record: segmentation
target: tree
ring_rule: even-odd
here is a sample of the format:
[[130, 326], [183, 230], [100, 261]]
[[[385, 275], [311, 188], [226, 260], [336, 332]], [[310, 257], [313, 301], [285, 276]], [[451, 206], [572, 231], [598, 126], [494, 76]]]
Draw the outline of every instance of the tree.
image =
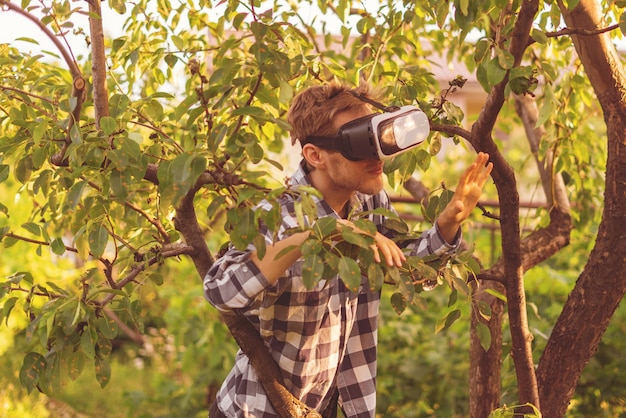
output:
[[[294, 91], [310, 83], [338, 78], [358, 83], [361, 78], [383, 87], [390, 102], [419, 103], [431, 119], [430, 149], [401, 156], [386, 167], [392, 186], [406, 182], [417, 169], [426, 170], [446, 135], [491, 155], [498, 198], [502, 256], [494, 265], [479, 268], [468, 256], [434, 267], [419, 259], [404, 272], [417, 279], [445, 277], [455, 295], [465, 288], [461, 266], [473, 267], [475, 276], [467, 275], [474, 308], [472, 323], [470, 406], [472, 416], [480, 417], [499, 407], [503, 317], [508, 311], [519, 403], [546, 416], [563, 416], [584, 366], [592, 356], [624, 292], [624, 224], [623, 109], [623, 70], [610, 34], [619, 27], [606, 20], [620, 14], [620, 1], [605, 6], [591, 0], [540, 2], [531, 0], [478, 2], [433, 0], [426, 4], [379, 3], [367, 10], [351, 2], [315, 3], [321, 14], [336, 16], [342, 25], [336, 34], [325, 24], [312, 24], [296, 5], [225, 2], [218, 18], [210, 18], [211, 2], [186, 3], [176, 7], [167, 1], [135, 3], [127, 15], [126, 36], [105, 41], [99, 2], [88, 1], [90, 55], [80, 60], [63, 41], [65, 30], [81, 31], [73, 21], [81, 11], [67, 1], [30, 5], [0, 0], [3, 10], [30, 21], [55, 43], [60, 63], [47, 63], [7, 45], [1, 45], [0, 120], [0, 182], [16, 179], [20, 195], [32, 203], [31, 221], [13, 226], [7, 204], [0, 203], [0, 236], [6, 248], [21, 241], [48, 248], [58, 256], [77, 260], [76, 282], [63, 287], [24, 271], [15, 272], [2, 286], [3, 316], [8, 318], [19, 305], [29, 315], [25, 334], [32, 347], [25, 354], [20, 378], [25, 387], [52, 393], [80, 371], [87, 359], [94, 362], [99, 382], [105, 386], [111, 374], [107, 358], [120, 324], [142, 331], [141, 304], [135, 293], [144, 277], [161, 283], [158, 266], [181, 256], [189, 257], [202, 277], [216, 258], [217, 249], [207, 246], [207, 233], [225, 227], [234, 246], [261, 245], [256, 232], [258, 221], [277, 227], [276, 211], [252, 211], [253, 202], [285, 193], [302, 193], [302, 214], [308, 214], [308, 190], [297, 190], [267, 178], [287, 135], [284, 115]], [[606, 125], [606, 179], [602, 217], [596, 244], [535, 369], [526, 309], [524, 273], [566, 247], [572, 227], [584, 228], [590, 207], [570, 205], [568, 197], [592, 199], [604, 163], [597, 159], [605, 151], [592, 127], [575, 122], [601, 111]], [[524, 127], [547, 200], [543, 217], [528, 236], [520, 230], [518, 178], [495, 136], [511, 122]], [[429, 48], [445, 52], [474, 72], [488, 94], [486, 104], [468, 131], [461, 126], [463, 116], [446, 91], [438, 92], [428, 64]], [[301, 415], [303, 407], [292, 401], [254, 331], [237, 316], [223, 316], [236, 340], [268, 379], [263, 382], [282, 416]], [[395, 305], [400, 311], [408, 300], [419, 300], [420, 283], [406, 285], [397, 272], [369, 272], [391, 280], [401, 289]], [[314, 271], [325, 248], [312, 244], [309, 260]], [[125, 2], [110, 0], [109, 5], [121, 14], [127, 11]], [[360, 267], [354, 263], [340, 275], [347, 281]], [[358, 237], [344, 237], [359, 249], [369, 244]], [[425, 214], [434, 215], [439, 198], [431, 198]], [[450, 89], [463, 88], [463, 79], [450, 80]], [[328, 231], [322, 224], [318, 232], [321, 244]], [[585, 87], [592, 85], [600, 109]], [[575, 72], [582, 64], [586, 78]], [[420, 42], [428, 29], [428, 45]], [[470, 33], [479, 33], [478, 40], [469, 40]]]

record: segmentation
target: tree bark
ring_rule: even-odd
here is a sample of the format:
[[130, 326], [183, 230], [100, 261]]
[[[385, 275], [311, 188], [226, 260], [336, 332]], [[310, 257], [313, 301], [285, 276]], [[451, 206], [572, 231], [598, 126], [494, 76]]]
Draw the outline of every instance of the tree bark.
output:
[[[470, 391], [469, 410], [471, 418], [485, 418], [500, 405], [500, 382], [502, 359], [502, 327], [505, 309], [505, 305], [503, 301], [486, 292], [489, 288], [503, 294], [505, 290], [501, 283], [493, 281], [477, 281], [478, 285], [472, 303], [472, 310], [470, 334], [470, 350], [469, 385]], [[491, 344], [488, 350], [484, 349], [480, 341], [477, 331], [478, 323], [482, 323], [488, 327], [491, 335]], [[489, 306], [491, 310], [491, 317], [487, 319], [480, 315], [479, 303], [483, 303]]]
[[[502, 82], [492, 88], [477, 122], [472, 126], [471, 143], [477, 150], [489, 153], [494, 166], [492, 174], [499, 196], [502, 240], [503, 268], [503, 276], [508, 306], [512, 344], [512, 355], [518, 380], [519, 401], [524, 404], [529, 403], [540, 409], [538, 391], [531, 347], [532, 337], [528, 329], [525, 295], [523, 277], [522, 255], [519, 218], [519, 196], [514, 172], [505, 160], [495, 144], [491, 135], [497, 117], [504, 103], [505, 98], [504, 93], [508, 79], [507, 75]], [[519, 65], [528, 43], [530, 30], [538, 9], [538, 0], [523, 2], [514, 27], [509, 50], [514, 58], [514, 65]], [[525, 412], [524, 408], [519, 412]]]
[[[604, 208], [594, 249], [558, 319], [539, 363], [537, 373], [543, 416], [560, 417], [566, 414], [568, 405], [585, 366], [596, 351], [599, 343], [616, 309], [626, 292], [626, 248], [624, 244], [626, 237], [626, 86], [625, 75], [616, 50], [607, 34], [589, 36], [573, 35], [572, 40], [602, 108], [607, 126], [608, 147]], [[594, 0], [582, 0], [571, 12], [561, 2], [559, 5], [568, 28], [594, 30], [604, 25], [599, 3]]]
[[104, 39], [102, 15], [100, 0], [88, 0], [90, 16], [89, 18], [92, 61], [92, 74], [93, 90], [95, 114], [96, 128], [100, 130], [100, 118], [109, 116], [108, 91], [106, 83], [107, 75], [106, 60], [104, 46]]
[[[280, 369], [272, 357], [260, 335], [248, 320], [244, 316], [236, 314], [221, 314], [222, 320], [243, 352], [249, 359], [275, 411], [282, 418], [313, 417], [320, 417], [317, 413], [298, 400], [286, 389]], [[201, 278], [205, 276], [215, 261], [209, 250], [197, 220], [194, 204], [194, 198], [202, 183], [200, 178], [197, 183], [185, 196], [177, 208], [174, 221], [176, 229], [180, 231], [187, 244], [195, 249], [190, 255]]]

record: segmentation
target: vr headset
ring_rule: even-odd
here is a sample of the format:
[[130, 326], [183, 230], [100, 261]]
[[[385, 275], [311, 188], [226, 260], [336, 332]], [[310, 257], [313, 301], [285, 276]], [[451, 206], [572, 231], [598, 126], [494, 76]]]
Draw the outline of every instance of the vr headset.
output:
[[[374, 102], [377, 107], [382, 108], [386, 112], [373, 114], [353, 120], [341, 126], [336, 136], [309, 136], [303, 141], [302, 145], [310, 143], [323, 148], [340, 152], [346, 158], [353, 161], [369, 159], [383, 160], [388, 159], [407, 151], [421, 144], [428, 136], [430, 132], [430, 126], [429, 121], [425, 113], [415, 106], [404, 106], [400, 108], [391, 109]], [[357, 95], [359, 99], [370, 102], [370, 100]]]

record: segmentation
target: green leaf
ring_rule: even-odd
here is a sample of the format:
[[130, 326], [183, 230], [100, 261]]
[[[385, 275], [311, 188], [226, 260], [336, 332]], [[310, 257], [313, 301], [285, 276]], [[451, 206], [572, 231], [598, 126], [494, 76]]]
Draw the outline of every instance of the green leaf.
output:
[[116, 337], [118, 333], [118, 326], [114, 320], [105, 316], [106, 317], [99, 318], [94, 322], [98, 332], [102, 333], [106, 338], [112, 339]]
[[483, 301], [479, 301], [478, 306], [478, 310], [481, 316], [486, 320], [490, 320], [492, 316], [492, 311], [491, 307], [487, 302]]
[[41, 354], [34, 352], [29, 352], [24, 358], [22, 366], [20, 370], [20, 382], [22, 385], [29, 393], [38, 386], [39, 376], [45, 371], [47, 364], [46, 360]]
[[317, 220], [313, 226], [313, 230], [317, 237], [321, 239], [330, 235], [335, 232], [337, 220], [333, 217], [325, 217]]
[[384, 283], [384, 273], [382, 267], [377, 263], [370, 263], [367, 269], [367, 274], [370, 286], [370, 291], [377, 291], [381, 289]]
[[76, 380], [82, 373], [84, 369], [86, 356], [83, 351], [79, 350], [78, 351], [72, 352], [66, 360], [68, 369], [68, 375], [72, 380]]
[[468, 15], [469, 11], [468, 12], [469, 6], [469, 0], [460, 0], [459, 4], [462, 14], [466, 16]]
[[[547, 44], [548, 40], [548, 38], [545, 33], [544, 31], [534, 28], [533, 28], [531, 32], [531, 37], [537, 42], [541, 44]], [[621, 17], [620, 20], [620, 30], [622, 25], [621, 21]]]
[[450, 307], [454, 306], [456, 303], [458, 299], [458, 292], [457, 290], [453, 290], [450, 294], [449, 300], [447, 306]]
[[375, 224], [371, 221], [367, 219], [358, 219], [354, 221], [353, 222], [355, 226], [356, 227], [364, 232], [369, 235], [373, 236], [377, 233], [377, 229]]
[[306, 288], [310, 290], [322, 279], [324, 271], [324, 262], [322, 257], [319, 254], [315, 253], [304, 257], [302, 268], [302, 276], [303, 282]]
[[166, 54], [164, 58], [164, 60], [168, 66], [168, 67], [173, 68], [178, 61], [179, 60], [177, 56], [174, 54]]
[[399, 219], [386, 219], [383, 224], [387, 228], [393, 231], [397, 232], [401, 234], [405, 234], [409, 233], [410, 230], [407, 224], [403, 221]]
[[18, 299], [17, 297], [11, 297], [4, 303], [2, 311], [3, 317], [5, 318], [5, 322], [8, 326], [8, 322], [11, 311], [13, 310]]
[[90, 251], [94, 258], [98, 258], [103, 255], [107, 245], [109, 235], [107, 230], [101, 223], [97, 223], [92, 225], [89, 233], [88, 240]]
[[29, 155], [23, 159], [19, 160], [15, 168], [14, 174], [16, 179], [21, 183], [24, 184], [29, 180], [32, 174], [32, 162]]
[[206, 159], [201, 156], [184, 153], [179, 155], [172, 161], [171, 168], [173, 175], [172, 180], [177, 184], [187, 186], [188, 189], [198, 178], [202, 174], [206, 168]]
[[367, 248], [373, 244], [373, 238], [370, 236], [365, 236], [361, 234], [355, 232], [349, 229], [344, 227], [341, 232], [342, 238], [347, 242], [351, 244], [356, 245], [362, 248]]
[[114, 133], [117, 129], [117, 124], [116, 120], [112, 117], [108, 116], [100, 118], [100, 126], [102, 130], [102, 132], [106, 135], [110, 135]]
[[399, 219], [399, 215], [392, 210], [385, 208], [381, 207], [370, 211], [364, 212], [364, 214], [370, 214], [379, 215], [387, 218], [394, 219]]
[[314, 237], [311, 237], [304, 241], [304, 242], [301, 246], [301, 251], [303, 256], [307, 256], [319, 253], [323, 248], [322, 242]]
[[391, 296], [391, 303], [392, 307], [397, 314], [400, 315], [406, 309], [407, 305], [405, 298], [403, 297], [401, 293], [397, 292]]
[[266, 111], [262, 108], [254, 106], [245, 106], [234, 110], [231, 114], [233, 116], [247, 115], [254, 116], [266, 116]]
[[117, 199], [124, 200], [128, 195], [128, 190], [130, 186], [131, 179], [130, 170], [123, 170], [113, 169], [110, 173], [109, 179], [111, 190]]
[[226, 197], [224, 196], [219, 195], [212, 200], [208, 206], [206, 212], [210, 219], [211, 218], [215, 217], [216, 213], [225, 206], [226, 202]]
[[111, 369], [108, 360], [100, 358], [101, 357], [96, 357], [94, 360], [96, 378], [102, 389], [109, 383], [111, 375]]
[[497, 298], [506, 303], [507, 303], [507, 297], [503, 294], [493, 289], [486, 289], [485, 292]]
[[358, 290], [361, 283], [361, 272], [359, 267], [356, 261], [350, 258], [346, 257], [341, 257], [339, 261], [338, 268], [339, 276], [349, 290], [356, 291]]
[[512, 54], [508, 51], [500, 48], [496, 48], [496, 54], [498, 61], [499, 66], [503, 69], [508, 70], [512, 68], [514, 64], [514, 58]]
[[96, 345], [96, 357], [103, 359], [107, 357], [111, 354], [112, 350], [112, 340], [100, 333], [98, 333], [98, 339]]
[[488, 39], [482, 38], [476, 44], [476, 46], [474, 54], [474, 59], [476, 63], [480, 63], [487, 56], [488, 56], [487, 52], [489, 51], [491, 44], [491, 43]]
[[66, 210], [72, 210], [76, 208], [81, 199], [84, 190], [87, 183], [86, 181], [79, 181], [74, 184], [70, 189], [66, 196], [65, 207]]
[[42, 232], [41, 226], [33, 222], [29, 222], [21, 225], [21, 227], [25, 229], [32, 234], [38, 237], [41, 236]]
[[116, 118], [122, 114], [127, 109], [130, 104], [130, 100], [127, 95], [119, 94], [114, 94], [109, 101], [110, 113], [110, 117]]
[[82, 143], [83, 142], [82, 138], [82, 134], [78, 125], [76, 124], [75, 124], [71, 126], [70, 133], [70, 138], [72, 143], [77, 145]]
[[109, 6], [119, 14], [123, 16], [126, 12], [126, 8], [125, 1], [123, 0], [109, 0]]
[[38, 45], [39, 45], [39, 42], [36, 40], [32, 38], [28, 37], [20, 37], [15, 39], [17, 40], [15, 41], [22, 41], [32, 43]]
[[555, 97], [552, 89], [550, 85], [544, 85], [544, 93], [543, 102], [541, 107], [539, 111], [539, 116], [536, 123], [535, 127], [539, 127], [543, 125], [546, 121], [550, 119], [554, 112]]
[[233, 229], [230, 235], [233, 245], [240, 250], [244, 250], [252, 241], [256, 237], [258, 229], [255, 219], [254, 211], [250, 208], [241, 208], [240, 210], [229, 212], [229, 220], [232, 226], [233, 224]]
[[8, 179], [9, 171], [9, 167], [8, 165], [0, 164], [0, 184]]
[[619, 20], [619, 27], [622, 34], [626, 35], [626, 12], [625, 12], [621, 14]]
[[148, 277], [152, 282], [158, 286], [161, 286], [164, 282], [164, 278], [162, 274], [157, 272], [150, 272], [149, 274], [148, 272]]
[[453, 277], [454, 285], [455, 289], [456, 289], [462, 292], [465, 296], [469, 296], [471, 292], [470, 288], [469, 287], [464, 279], [455, 275]]
[[85, 355], [89, 359], [95, 359], [96, 355], [95, 354], [95, 341], [91, 327], [85, 330], [81, 336], [80, 345], [81, 349]]
[[257, 164], [261, 161], [262, 161], [264, 155], [264, 151], [260, 144], [257, 142], [253, 142], [255, 143], [248, 144], [246, 147], [246, 151], [250, 159], [253, 164]]
[[62, 239], [63, 238], [58, 237], [53, 240], [50, 244], [52, 252], [57, 255], [62, 255], [65, 253], [66, 249], [65, 245]]
[[479, 339], [480, 344], [485, 351], [488, 351], [491, 346], [492, 336], [489, 327], [485, 324], [481, 322], [477, 322], [476, 327], [476, 332]]
[[461, 315], [461, 311], [457, 309], [452, 311], [446, 315], [446, 317], [439, 320], [437, 322], [435, 330], [435, 333], [438, 333], [450, 327], [455, 321], [459, 319]]
[[264, 236], [261, 234], [256, 234], [256, 235], [252, 241], [252, 243], [254, 246], [257, 252], [258, 257], [261, 259], [265, 257], [266, 251], [266, 247], [267, 243]]

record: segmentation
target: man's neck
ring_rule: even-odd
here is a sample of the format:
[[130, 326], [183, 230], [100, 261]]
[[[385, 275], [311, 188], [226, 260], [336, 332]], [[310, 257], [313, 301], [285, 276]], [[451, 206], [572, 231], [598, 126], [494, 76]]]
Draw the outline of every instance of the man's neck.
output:
[[312, 170], [308, 175], [311, 185], [321, 192], [326, 203], [342, 218], [347, 218], [350, 207], [349, 203], [356, 192], [342, 189], [338, 189], [331, 184], [328, 180], [321, 172], [322, 171]]

